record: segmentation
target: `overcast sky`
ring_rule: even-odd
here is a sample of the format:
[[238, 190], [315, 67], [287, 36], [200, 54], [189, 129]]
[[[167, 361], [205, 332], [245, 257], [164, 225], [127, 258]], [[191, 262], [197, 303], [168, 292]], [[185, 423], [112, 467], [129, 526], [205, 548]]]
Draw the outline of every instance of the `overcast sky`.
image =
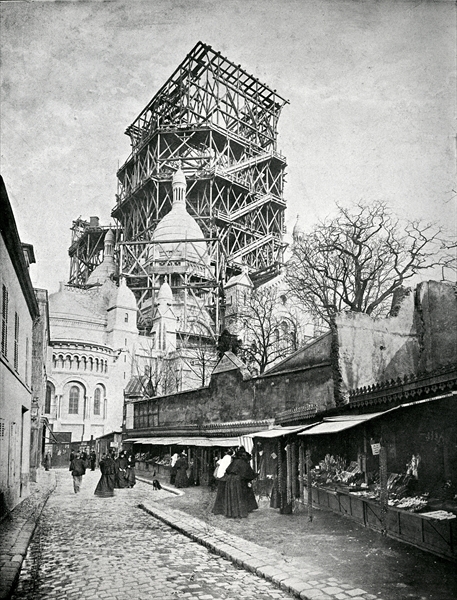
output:
[[78, 217], [99, 216], [102, 224], [108, 224], [115, 201], [117, 167], [127, 159], [130, 147], [124, 131], [198, 41], [208, 44], [290, 100], [279, 121], [279, 150], [287, 157], [286, 222], [290, 233], [298, 213], [306, 230], [333, 210], [335, 202], [384, 199], [402, 216], [436, 220], [456, 231], [455, 92], [456, 9], [453, 0], [432, 1], [364, 0], [157, 0], [65, 1], [1, 2], [1, 168], [22, 241], [34, 245], [37, 262], [31, 269], [33, 284], [55, 292], [59, 282], [69, 280], [70, 224]]

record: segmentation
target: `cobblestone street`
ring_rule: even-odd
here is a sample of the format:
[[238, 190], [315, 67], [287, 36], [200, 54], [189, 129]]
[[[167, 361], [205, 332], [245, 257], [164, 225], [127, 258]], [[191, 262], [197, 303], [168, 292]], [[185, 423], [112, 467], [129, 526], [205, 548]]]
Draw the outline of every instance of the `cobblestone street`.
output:
[[47, 503], [27, 555], [13, 599], [42, 600], [66, 599], [83, 600], [108, 599], [112, 600], [197, 598], [201, 600], [220, 599], [249, 599], [253, 600], [291, 598], [289, 594], [278, 589], [274, 585], [255, 575], [237, 567], [227, 560], [210, 553], [203, 547], [157, 520], [137, 506], [153, 496], [154, 500], [164, 499], [171, 494], [165, 491], [153, 491], [151, 486], [140, 482], [132, 489], [116, 490], [115, 498], [101, 499], [92, 495], [99, 477], [99, 471], [86, 473], [80, 494], [73, 494], [71, 474], [61, 469], [57, 473], [57, 487]]

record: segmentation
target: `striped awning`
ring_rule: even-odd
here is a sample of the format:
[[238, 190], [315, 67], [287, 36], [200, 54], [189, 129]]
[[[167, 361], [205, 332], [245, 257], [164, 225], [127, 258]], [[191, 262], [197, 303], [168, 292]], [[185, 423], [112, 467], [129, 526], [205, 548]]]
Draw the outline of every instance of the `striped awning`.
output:
[[193, 447], [236, 447], [240, 445], [240, 438], [238, 437], [187, 437], [178, 438], [158, 437], [151, 437], [149, 438], [132, 438], [123, 440], [123, 443], [130, 443], [146, 445], [175, 445]]
[[291, 426], [275, 427], [270, 429], [248, 434], [249, 437], [256, 438], [275, 438], [290, 434], [297, 433], [313, 426], [315, 424], [307, 424], [309, 425]]

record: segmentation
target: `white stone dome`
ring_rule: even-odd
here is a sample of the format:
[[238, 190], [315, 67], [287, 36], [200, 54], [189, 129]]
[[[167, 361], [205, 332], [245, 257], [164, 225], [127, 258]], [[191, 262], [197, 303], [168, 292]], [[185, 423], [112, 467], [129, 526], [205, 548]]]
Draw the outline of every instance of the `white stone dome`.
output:
[[121, 277], [119, 285], [117, 289], [117, 293], [112, 296], [111, 306], [114, 307], [114, 306], [119, 307], [126, 309], [137, 310], [137, 304], [135, 296], [131, 289], [127, 286], [125, 278]]
[[184, 261], [195, 263], [208, 262], [207, 247], [202, 230], [195, 219], [186, 210], [185, 192], [186, 180], [180, 167], [173, 176], [173, 203], [171, 211], [163, 217], [157, 225], [152, 237], [154, 243], [153, 260]]
[[300, 219], [300, 215], [297, 215], [296, 223], [295, 223], [292, 234], [293, 240], [296, 241], [301, 239], [305, 233], [302, 225]]
[[164, 303], [171, 304], [173, 301], [173, 296], [171, 288], [168, 282], [164, 282], [161, 286], [157, 297], [157, 303]]

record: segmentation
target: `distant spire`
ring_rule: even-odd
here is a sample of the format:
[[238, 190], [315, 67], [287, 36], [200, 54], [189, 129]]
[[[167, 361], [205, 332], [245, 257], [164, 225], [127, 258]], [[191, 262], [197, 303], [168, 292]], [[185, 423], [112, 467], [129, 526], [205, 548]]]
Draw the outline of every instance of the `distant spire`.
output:
[[110, 226], [108, 231], [105, 236], [104, 243], [104, 258], [109, 257], [113, 257], [114, 253], [114, 244], [115, 238], [114, 233], [111, 228], [111, 226]]
[[296, 242], [302, 239], [304, 234], [304, 231], [302, 226], [301, 225], [300, 220], [300, 216], [301, 215], [297, 214], [297, 219], [292, 232], [293, 241]]

